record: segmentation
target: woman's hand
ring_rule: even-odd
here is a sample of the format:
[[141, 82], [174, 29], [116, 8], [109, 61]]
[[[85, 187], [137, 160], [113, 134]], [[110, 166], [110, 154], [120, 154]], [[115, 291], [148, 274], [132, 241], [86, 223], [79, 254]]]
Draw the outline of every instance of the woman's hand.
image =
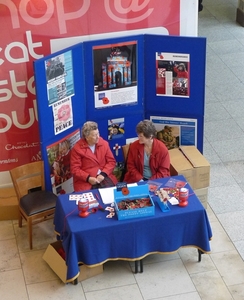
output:
[[99, 174], [96, 178], [98, 180], [98, 184], [99, 183], [103, 181], [105, 177], [103, 175]]
[[92, 185], [98, 184], [101, 182], [95, 177], [91, 177], [90, 175], [88, 182]]

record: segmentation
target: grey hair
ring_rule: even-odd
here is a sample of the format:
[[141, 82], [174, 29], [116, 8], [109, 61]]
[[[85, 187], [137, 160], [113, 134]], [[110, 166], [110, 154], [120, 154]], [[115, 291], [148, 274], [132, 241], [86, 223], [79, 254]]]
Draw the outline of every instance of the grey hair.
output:
[[149, 120], [145, 119], [146, 120], [141, 121], [137, 124], [136, 129], [137, 134], [138, 134], [142, 133], [146, 138], [155, 137], [156, 137], [157, 132], [155, 127], [153, 123]]
[[81, 130], [82, 134], [82, 137], [85, 138], [89, 136], [91, 132], [91, 131], [99, 129], [98, 128], [98, 124], [96, 122], [90, 121], [88, 121], [84, 123]]

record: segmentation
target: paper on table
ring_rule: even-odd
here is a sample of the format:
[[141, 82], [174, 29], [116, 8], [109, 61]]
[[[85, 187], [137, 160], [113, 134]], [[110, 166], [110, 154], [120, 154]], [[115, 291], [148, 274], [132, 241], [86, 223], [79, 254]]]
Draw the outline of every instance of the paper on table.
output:
[[178, 205], [179, 203], [178, 199], [174, 198], [176, 197], [172, 197], [167, 200], [172, 204], [170, 205]]
[[[98, 189], [103, 203], [106, 204], [110, 204], [114, 202], [114, 189], [117, 187], [108, 187], [110, 188], [106, 188]], [[128, 184], [127, 187], [137, 186], [137, 183], [132, 183], [134, 184]]]

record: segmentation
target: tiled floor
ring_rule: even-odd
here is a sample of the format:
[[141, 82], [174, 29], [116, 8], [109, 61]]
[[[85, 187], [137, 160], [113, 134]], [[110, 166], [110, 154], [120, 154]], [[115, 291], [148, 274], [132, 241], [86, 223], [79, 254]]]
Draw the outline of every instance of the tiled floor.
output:
[[37, 300], [49, 299], [124, 300], [133, 299], [142, 300], [193, 300], [202, 299], [207, 300], [244, 299], [244, 229], [243, 225], [244, 213], [244, 102], [244, 28], [235, 22], [237, 4], [237, 0], [203, 0], [204, 9], [199, 15], [199, 36], [207, 36], [206, 106], [205, 123], [204, 154], [211, 164], [211, 182], [209, 190], [209, 206], [207, 210], [211, 224], [214, 238], [211, 242], [212, 251], [210, 255], [203, 255], [201, 264], [197, 262], [197, 254], [195, 249], [181, 249], [178, 253], [170, 255], [153, 255], [144, 259], [144, 273], [132, 274], [131, 269], [135, 266], [126, 262], [109, 262], [104, 265], [104, 273], [75, 285], [62, 283], [43, 260], [42, 256], [48, 244], [55, 239], [51, 220], [34, 228], [34, 249], [29, 251], [26, 236], [27, 232], [26, 228], [19, 229], [16, 221], [0, 221], [0, 299]]

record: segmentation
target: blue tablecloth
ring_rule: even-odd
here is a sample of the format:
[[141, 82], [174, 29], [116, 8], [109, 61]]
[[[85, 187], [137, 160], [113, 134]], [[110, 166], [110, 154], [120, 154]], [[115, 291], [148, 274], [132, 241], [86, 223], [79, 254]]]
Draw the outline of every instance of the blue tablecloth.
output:
[[[117, 217], [110, 218], [106, 218], [108, 211], [99, 211], [84, 218], [79, 217], [78, 212], [78, 208], [75, 201], [69, 201], [69, 195], [60, 195], [57, 201], [54, 220], [55, 230], [61, 238], [66, 256], [67, 272], [67, 280], [74, 280], [79, 274], [79, 270], [78, 263], [82, 263], [90, 266], [103, 263], [109, 260], [137, 260], [142, 258], [149, 254], [156, 253], [170, 253], [176, 251], [182, 246], [196, 247], [205, 253], [210, 251], [210, 246], [209, 242], [212, 236], [212, 232], [206, 212], [199, 200], [195, 195], [188, 184], [186, 186], [190, 191], [189, 204], [185, 207], [174, 206], [170, 205], [170, 212], [162, 212], [157, 203], [156, 196], [152, 197], [155, 203], [155, 215], [150, 217], [146, 217], [128, 220], [124, 220], [118, 221]], [[174, 176], [174, 178], [182, 181], [186, 181], [183, 176]], [[165, 184], [169, 178], [166, 178], [157, 180]], [[105, 207], [101, 201], [101, 205]]]

